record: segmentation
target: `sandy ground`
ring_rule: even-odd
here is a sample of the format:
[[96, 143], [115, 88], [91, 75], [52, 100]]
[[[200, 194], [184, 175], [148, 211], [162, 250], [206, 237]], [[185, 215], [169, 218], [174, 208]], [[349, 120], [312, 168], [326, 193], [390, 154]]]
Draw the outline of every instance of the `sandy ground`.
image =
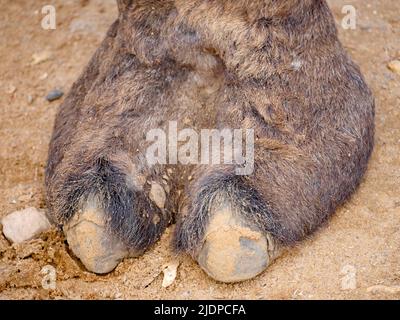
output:
[[[388, 62], [400, 56], [400, 2], [396, 0], [333, 0], [329, 2], [339, 22], [342, 17], [342, 5], [351, 4], [357, 8], [358, 26], [356, 30], [340, 30], [340, 36], [349, 52], [360, 65], [376, 97], [377, 107], [377, 128], [376, 147], [365, 180], [350, 202], [338, 211], [329, 224], [307, 241], [288, 251], [265, 272], [254, 280], [234, 285], [219, 284], [212, 280], [189, 258], [182, 258], [176, 281], [168, 288], [162, 288], [162, 266], [174, 259], [169, 247], [172, 226], [156, 246], [140, 258], [125, 260], [111, 275], [95, 276], [85, 271], [69, 253], [62, 235], [55, 232], [46, 233], [39, 239], [23, 245], [13, 246], [0, 234], [0, 299], [197, 299], [400, 299], [400, 292], [381, 290], [371, 291], [370, 287], [380, 285], [391, 287], [400, 285], [400, 95], [400, 76], [386, 69]], [[48, 143], [58, 102], [49, 103], [44, 98], [51, 89], [58, 88], [67, 92], [98, 45], [117, 13], [114, 0], [28, 0], [0, 0], [0, 162], [0, 217], [16, 210], [32, 206], [45, 209], [43, 182]], [[57, 30], [43, 30], [41, 26], [41, 8], [50, 2], [55, 5], [57, 12]], [[42, 287], [43, 275], [40, 270], [47, 265], [55, 267], [57, 274], [56, 290], [46, 290]], [[47, 52], [51, 55], [47, 61], [32, 65], [32, 54]], [[356, 285], [348, 290], [343, 290], [345, 284]]]

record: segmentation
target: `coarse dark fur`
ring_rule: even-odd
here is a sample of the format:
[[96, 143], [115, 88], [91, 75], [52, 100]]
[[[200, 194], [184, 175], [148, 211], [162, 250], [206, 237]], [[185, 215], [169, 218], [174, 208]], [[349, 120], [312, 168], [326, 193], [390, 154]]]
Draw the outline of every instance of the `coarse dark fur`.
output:
[[[373, 147], [374, 131], [374, 101], [358, 67], [353, 63], [339, 42], [333, 16], [324, 0], [118, 0], [119, 17], [111, 27], [105, 39], [59, 109], [50, 146], [46, 178], [48, 204], [53, 221], [63, 226], [91, 195], [97, 195], [106, 211], [109, 230], [131, 248], [143, 251], [158, 239], [165, 228], [176, 219], [175, 249], [195, 254], [202, 242], [212, 210], [211, 206], [217, 197], [225, 197], [238, 209], [246, 220], [269, 233], [284, 246], [293, 244], [315, 231], [355, 190], [363, 176]], [[236, 176], [232, 166], [148, 166], [145, 160], [146, 132], [155, 128], [167, 128], [168, 121], [177, 121], [179, 128], [239, 128], [255, 130], [255, 172], [248, 176]], [[165, 208], [158, 208], [148, 196], [151, 182], [156, 182], [170, 189]]]

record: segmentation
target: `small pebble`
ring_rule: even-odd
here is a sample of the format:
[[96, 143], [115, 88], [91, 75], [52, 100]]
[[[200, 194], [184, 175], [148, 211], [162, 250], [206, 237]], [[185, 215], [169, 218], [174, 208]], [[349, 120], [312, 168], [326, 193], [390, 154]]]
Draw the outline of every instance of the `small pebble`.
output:
[[56, 89], [49, 92], [50, 93], [46, 96], [46, 100], [48, 100], [50, 102], [60, 99], [64, 94], [63, 91]]
[[160, 185], [156, 183], [152, 183], [151, 186], [151, 188], [149, 196], [152, 201], [161, 209], [163, 209], [165, 205], [166, 199], [166, 195], [164, 190], [161, 185]]
[[395, 294], [399, 294], [400, 292], [400, 286], [395, 286], [391, 287], [382, 285], [377, 285], [375, 286], [374, 286], [367, 288], [367, 292], [370, 293], [384, 293]]
[[16, 92], [17, 88], [15, 86], [11, 85], [9, 85], [7, 89], [6, 88], [6, 92], [9, 94], [12, 94]]
[[32, 103], [33, 103], [34, 99], [32, 95], [28, 95], [27, 97], [27, 101], [30, 106]]
[[33, 54], [32, 56], [32, 60], [31, 64], [32, 66], [40, 64], [50, 59], [52, 55], [51, 52], [47, 51], [43, 51], [43, 52]]
[[43, 80], [42, 81], [47, 79], [48, 77], [48, 73], [43, 73], [39, 78], [39, 80]]
[[31, 207], [20, 211], [16, 211], [12, 213], [1, 219], [1, 223], [3, 226], [3, 234], [10, 242], [15, 243], [20, 243], [26, 241], [32, 240], [38, 236], [42, 233], [50, 229], [51, 225], [44, 213], [35, 208]]
[[162, 285], [163, 288], [166, 288], [172, 285], [176, 278], [177, 274], [177, 270], [179, 266], [179, 261], [174, 261], [172, 262], [167, 264], [163, 266], [163, 271], [164, 275]]
[[388, 65], [388, 68], [395, 73], [399, 74], [400, 76], [400, 60], [393, 60], [395, 61], [391, 61]]

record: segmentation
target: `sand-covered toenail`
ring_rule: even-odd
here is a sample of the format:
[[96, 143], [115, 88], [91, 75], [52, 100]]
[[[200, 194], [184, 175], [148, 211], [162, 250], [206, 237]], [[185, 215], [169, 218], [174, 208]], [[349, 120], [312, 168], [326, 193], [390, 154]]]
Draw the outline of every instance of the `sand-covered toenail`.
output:
[[119, 241], [109, 234], [106, 230], [104, 219], [104, 212], [97, 206], [95, 201], [88, 201], [85, 208], [76, 213], [72, 220], [68, 224], [64, 226], [64, 232], [66, 236], [68, 244], [70, 248], [88, 270], [95, 273], [102, 274], [108, 273], [115, 269], [122, 259], [130, 255], [127, 248]]
[[226, 282], [237, 282], [247, 280], [256, 276], [265, 270], [276, 255], [277, 251], [277, 247], [270, 235], [265, 235], [255, 227], [250, 227], [237, 213], [233, 212], [229, 205], [223, 205], [214, 211], [208, 227], [206, 233], [203, 245], [197, 257], [198, 264], [206, 271], [206, 273], [217, 281]]

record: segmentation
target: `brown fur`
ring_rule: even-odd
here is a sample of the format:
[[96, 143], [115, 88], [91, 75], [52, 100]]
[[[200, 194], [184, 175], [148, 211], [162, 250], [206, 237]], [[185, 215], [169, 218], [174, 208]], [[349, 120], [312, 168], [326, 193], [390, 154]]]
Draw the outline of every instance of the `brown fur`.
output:
[[[144, 250], [156, 240], [168, 224], [176, 217], [178, 221], [174, 247], [195, 254], [202, 241], [213, 201], [220, 195], [228, 198], [251, 224], [255, 224], [285, 245], [293, 244], [316, 230], [353, 192], [363, 176], [373, 147], [374, 125], [374, 102], [359, 70], [346, 53], [338, 40], [333, 18], [324, 0], [266, 0], [262, 1], [226, 0], [118, 0], [120, 15], [109, 31], [106, 38], [60, 108], [56, 121], [50, 148], [46, 179], [49, 208], [55, 223], [65, 224], [91, 193], [100, 197], [109, 216], [109, 229], [132, 248]], [[254, 128], [256, 133], [255, 172], [249, 177], [236, 176], [230, 166], [206, 167], [190, 167], [174, 166], [170, 172], [166, 166], [148, 167], [143, 156], [148, 145], [144, 134], [153, 128], [166, 128], [168, 121], [178, 121], [179, 127], [210, 128]], [[160, 210], [148, 197], [149, 181], [161, 182], [167, 173], [170, 192], [166, 207]], [[153, 224], [154, 215], [161, 216], [161, 223]]]

